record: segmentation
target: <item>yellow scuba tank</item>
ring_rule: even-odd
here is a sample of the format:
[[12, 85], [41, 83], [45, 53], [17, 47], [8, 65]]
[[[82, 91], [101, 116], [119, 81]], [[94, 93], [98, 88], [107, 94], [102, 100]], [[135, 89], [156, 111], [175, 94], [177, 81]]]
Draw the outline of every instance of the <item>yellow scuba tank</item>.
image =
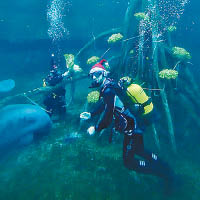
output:
[[126, 92], [129, 97], [130, 97], [133, 102], [133, 103], [137, 103], [142, 104], [144, 108], [144, 112], [143, 115], [145, 115], [149, 113], [153, 110], [153, 104], [150, 97], [148, 97], [141, 86], [137, 84], [130, 84], [127, 88]]

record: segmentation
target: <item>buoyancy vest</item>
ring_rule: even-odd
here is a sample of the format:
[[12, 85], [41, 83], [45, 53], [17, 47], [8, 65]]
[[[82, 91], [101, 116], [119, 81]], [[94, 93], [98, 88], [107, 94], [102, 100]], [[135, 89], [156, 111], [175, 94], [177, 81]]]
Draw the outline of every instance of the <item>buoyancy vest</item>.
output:
[[[141, 86], [137, 84], [130, 84], [129, 86], [125, 87], [123, 87], [119, 84], [115, 83], [112, 79], [108, 79], [107, 83], [105, 85], [103, 90], [108, 87], [112, 87], [115, 91], [117, 95], [123, 103], [125, 107], [125, 109], [127, 108], [131, 110], [129, 111], [133, 110], [130, 108], [134, 105], [132, 104], [139, 104], [143, 107], [143, 111], [142, 115], [145, 115], [150, 113], [153, 109], [153, 104], [151, 100], [151, 97], [148, 97]], [[101, 94], [100, 95], [101, 97]]]

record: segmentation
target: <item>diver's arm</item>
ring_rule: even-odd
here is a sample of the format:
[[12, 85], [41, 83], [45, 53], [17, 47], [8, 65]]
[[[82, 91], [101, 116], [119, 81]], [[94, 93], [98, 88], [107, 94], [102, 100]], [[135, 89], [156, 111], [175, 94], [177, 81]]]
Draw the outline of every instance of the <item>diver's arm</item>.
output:
[[91, 112], [83, 112], [80, 114], [80, 118], [84, 120], [87, 120], [97, 115], [102, 113], [104, 110], [105, 106], [103, 102], [99, 102], [98, 106], [96, 106], [96, 108]]
[[102, 101], [100, 101], [96, 108], [91, 112], [91, 117], [93, 117], [100, 114], [104, 111], [105, 105]]
[[98, 132], [99, 132], [103, 129], [108, 127], [112, 122], [114, 110], [114, 101], [115, 95], [114, 91], [110, 88], [107, 88], [104, 92], [103, 97], [105, 105], [105, 108], [103, 116], [99, 123], [95, 126], [95, 130]]

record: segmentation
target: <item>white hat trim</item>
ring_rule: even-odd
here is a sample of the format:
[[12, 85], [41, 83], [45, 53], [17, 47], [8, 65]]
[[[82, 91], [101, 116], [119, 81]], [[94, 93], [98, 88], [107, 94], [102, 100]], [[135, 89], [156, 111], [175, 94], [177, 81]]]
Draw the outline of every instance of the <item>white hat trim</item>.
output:
[[102, 72], [105, 71], [104, 69], [97, 67], [93, 68], [92, 68], [89, 73], [92, 74], [92, 73], [102, 71]]

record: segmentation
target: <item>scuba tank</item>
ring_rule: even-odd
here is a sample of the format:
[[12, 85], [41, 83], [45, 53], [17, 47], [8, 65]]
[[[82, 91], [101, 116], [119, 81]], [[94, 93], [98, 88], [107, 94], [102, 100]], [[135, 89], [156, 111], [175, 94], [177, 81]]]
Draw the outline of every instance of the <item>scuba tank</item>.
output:
[[143, 115], [145, 115], [149, 113], [153, 110], [153, 104], [150, 97], [148, 97], [142, 88], [142, 87], [137, 84], [130, 84], [132, 85], [128, 86], [126, 92], [127, 94], [131, 99], [133, 103], [138, 103], [142, 105], [144, 109], [144, 111]]
[[[153, 109], [153, 104], [150, 97], [147, 96], [143, 89], [140, 85], [131, 83], [131, 78], [127, 77], [124, 77], [120, 79], [119, 84], [123, 89], [124, 90], [125, 90], [128, 97], [131, 101], [132, 103], [137, 104], [141, 104], [144, 109], [143, 113], [141, 114], [144, 115], [149, 114]], [[131, 103], [129, 103], [129, 107], [131, 110]]]

